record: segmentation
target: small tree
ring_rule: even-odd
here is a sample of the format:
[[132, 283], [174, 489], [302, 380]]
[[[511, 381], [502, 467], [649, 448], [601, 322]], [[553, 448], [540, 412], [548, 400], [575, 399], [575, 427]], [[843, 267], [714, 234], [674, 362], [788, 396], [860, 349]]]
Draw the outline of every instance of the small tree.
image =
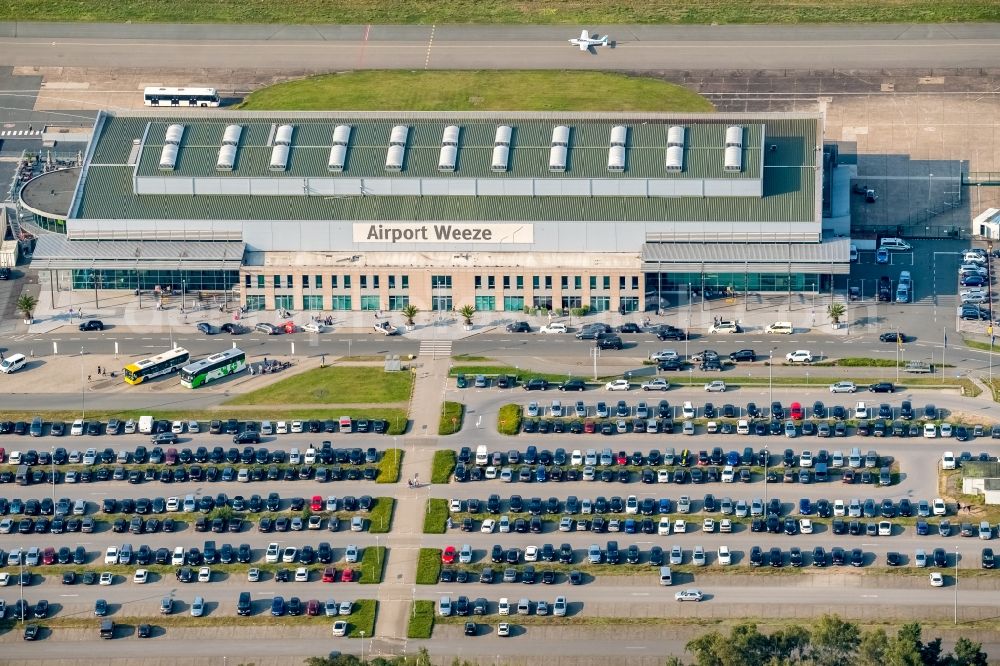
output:
[[26, 321], [32, 320], [33, 316], [33, 312], [38, 302], [37, 298], [29, 294], [22, 294], [18, 299], [16, 303], [17, 310], [21, 313]]
[[465, 305], [459, 310], [459, 314], [463, 317], [465, 326], [471, 326], [473, 322], [472, 323], [472, 318], [476, 312], [475, 306], [469, 305]]
[[833, 324], [839, 324], [841, 318], [846, 314], [846, 306], [842, 303], [833, 303], [828, 306], [827, 313]]
[[406, 318], [406, 325], [410, 326], [414, 326], [414, 317], [419, 313], [419, 309], [414, 305], [408, 304], [401, 310], [401, 314]]

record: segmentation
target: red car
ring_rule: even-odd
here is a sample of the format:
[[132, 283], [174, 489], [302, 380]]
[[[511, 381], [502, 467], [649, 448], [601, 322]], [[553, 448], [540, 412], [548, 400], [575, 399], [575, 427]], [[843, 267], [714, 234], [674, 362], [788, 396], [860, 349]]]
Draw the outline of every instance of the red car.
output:
[[354, 577], [354, 573], [353, 569], [349, 568], [345, 568], [342, 573], [341, 578], [341, 582], [353, 582]]
[[56, 550], [52, 547], [46, 547], [43, 552], [42, 556], [42, 560], [43, 564], [48, 565], [53, 565], [56, 561]]
[[322, 582], [327, 583], [331, 583], [336, 581], [336, 569], [333, 567], [326, 567], [323, 572], [322, 577]]
[[0, 446], [0, 463], [1, 463], [5, 462], [6, 458], [6, 453], [4, 448]]
[[596, 429], [596, 425], [594, 421], [590, 420], [586, 420], [584, 423], [584, 432], [590, 434], [594, 433]]
[[319, 616], [321, 606], [319, 600], [313, 599], [307, 602], [306, 609], [306, 616]]
[[283, 331], [288, 334], [295, 333], [297, 329], [296, 323], [290, 320], [278, 325]]
[[453, 564], [455, 561], [457, 553], [456, 549], [452, 546], [447, 546], [442, 552], [442, 562], [445, 564]]
[[802, 420], [804, 417], [804, 412], [802, 407], [799, 402], [792, 402], [790, 408], [790, 415], [792, 420]]
[[624, 465], [628, 464], [628, 459], [627, 455], [625, 451], [619, 451], [616, 458], [616, 463], [619, 465]]
[[316, 495], [311, 498], [310, 510], [314, 512], [318, 512], [323, 510], [324, 506], [323, 497]]

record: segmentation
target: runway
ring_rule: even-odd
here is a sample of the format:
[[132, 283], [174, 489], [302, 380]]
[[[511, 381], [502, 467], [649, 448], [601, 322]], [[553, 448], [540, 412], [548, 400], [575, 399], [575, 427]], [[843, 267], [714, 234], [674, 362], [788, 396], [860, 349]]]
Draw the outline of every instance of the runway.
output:
[[2, 23], [0, 27], [0, 66], [58, 66], [147, 69], [188, 68], [332, 71], [358, 69], [492, 69], [713, 70], [948, 69], [991, 68], [1000, 66], [1000, 26], [993, 24], [830, 26], [592, 26], [591, 33], [610, 34], [611, 46], [584, 53], [566, 41], [580, 34], [574, 26], [210, 26]]

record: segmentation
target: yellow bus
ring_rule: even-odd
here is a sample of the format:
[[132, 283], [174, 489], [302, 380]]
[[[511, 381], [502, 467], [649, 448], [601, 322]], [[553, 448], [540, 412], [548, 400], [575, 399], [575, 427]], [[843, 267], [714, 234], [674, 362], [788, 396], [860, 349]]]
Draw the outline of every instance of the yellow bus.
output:
[[134, 385], [158, 376], [179, 371], [190, 359], [190, 353], [185, 349], [177, 347], [156, 356], [130, 364], [123, 369], [124, 382]]

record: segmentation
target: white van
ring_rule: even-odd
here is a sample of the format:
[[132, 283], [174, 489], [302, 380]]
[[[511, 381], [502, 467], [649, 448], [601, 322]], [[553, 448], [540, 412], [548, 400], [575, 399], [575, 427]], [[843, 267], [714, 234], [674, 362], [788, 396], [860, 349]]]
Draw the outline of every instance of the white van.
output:
[[154, 421], [152, 416], [140, 416], [138, 428], [141, 434], [151, 434], [153, 429], [153, 425]]
[[853, 263], [859, 261], [859, 253], [857, 245], [851, 243], [849, 251], [849, 260]]
[[300, 464], [301, 462], [300, 452], [298, 448], [291, 448], [289, 454], [289, 464], [296, 465]]
[[266, 420], [261, 422], [260, 433], [263, 436], [268, 436], [273, 434], [273, 427], [271, 421]]
[[772, 334], [792, 334], [794, 329], [791, 322], [779, 321], [768, 325], [765, 329], [765, 333]]
[[13, 373], [22, 368], [27, 364], [27, 359], [23, 354], [17, 353], [5, 358], [0, 364], [0, 372], [7, 374]]
[[899, 251], [908, 251], [912, 249], [911, 245], [902, 239], [890, 237], [891, 238], [882, 238], [880, 241], [880, 248], [892, 251], [894, 250]]
[[484, 445], [477, 446], [475, 462], [479, 466], [486, 466], [489, 462], [489, 456], [488, 447]]
[[661, 566], [660, 569], [659, 580], [659, 584], [663, 586], [672, 586], [672, 575], [671, 570], [669, 566]]

